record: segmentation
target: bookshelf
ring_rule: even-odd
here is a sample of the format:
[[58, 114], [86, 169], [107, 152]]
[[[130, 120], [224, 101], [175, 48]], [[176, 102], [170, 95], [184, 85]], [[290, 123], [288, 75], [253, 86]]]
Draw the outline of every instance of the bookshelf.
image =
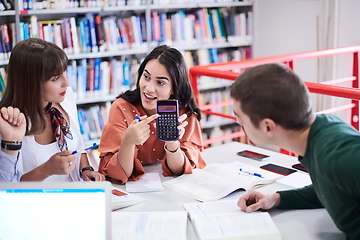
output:
[[[33, 37], [39, 37], [57, 44], [62, 47], [67, 54], [69, 59], [68, 78], [76, 95], [80, 119], [85, 118], [85, 122], [80, 122], [86, 132], [90, 129], [90, 133], [84, 133], [84, 139], [91, 141], [98, 138], [107, 117], [107, 111], [118, 94], [134, 87], [135, 73], [141, 61], [150, 50], [159, 44], [167, 44], [178, 49], [183, 52], [188, 66], [233, 60], [250, 57], [250, 50], [252, 43], [252, 0], [246, 1], [220, 0], [104, 0], [90, 1], [80, 0], [76, 1], [28, 0], [22, 1], [16, 0], [15, 5], [15, 10], [0, 12], [1, 19], [0, 24], [9, 26], [13, 45], [24, 38]], [[228, 86], [218, 80], [205, 78], [201, 81], [204, 95], [211, 95], [222, 94], [225, 98]], [[214, 124], [203, 121], [203, 127], [210, 129], [222, 125], [227, 125], [230, 123], [220, 123]], [[4, 53], [4, 58], [0, 58], [0, 67], [5, 67], [8, 61], [8, 54]], [[94, 108], [106, 115], [94, 120]], [[90, 121], [96, 122], [90, 125]]]

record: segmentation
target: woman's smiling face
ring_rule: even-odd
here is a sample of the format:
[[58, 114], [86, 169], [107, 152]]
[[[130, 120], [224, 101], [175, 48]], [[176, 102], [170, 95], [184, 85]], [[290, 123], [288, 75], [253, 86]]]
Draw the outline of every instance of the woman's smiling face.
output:
[[146, 65], [143, 72], [139, 82], [140, 93], [142, 106], [145, 112], [148, 116], [152, 115], [156, 113], [156, 104], [157, 100], [161, 100], [168, 99], [172, 93], [172, 80], [166, 68], [156, 59], [151, 59]]

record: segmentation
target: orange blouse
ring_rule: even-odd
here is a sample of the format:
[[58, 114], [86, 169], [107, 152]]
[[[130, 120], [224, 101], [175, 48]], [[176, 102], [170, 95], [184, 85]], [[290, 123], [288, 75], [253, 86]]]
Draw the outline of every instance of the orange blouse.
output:
[[[129, 180], [138, 180], [145, 172], [143, 165], [150, 164], [156, 162], [162, 162], [163, 176], [171, 176], [173, 175], [166, 163], [166, 153], [164, 149], [164, 142], [157, 139], [156, 130], [151, 122], [150, 127], [151, 135], [144, 144], [136, 146], [134, 161], [134, 168], [131, 176], [128, 179], [120, 164], [117, 156], [123, 136], [129, 125], [135, 118], [135, 115], [142, 116], [146, 115], [140, 104], [133, 105], [120, 97], [112, 105], [110, 110], [108, 122], [103, 129], [99, 147], [100, 157], [99, 172], [103, 174], [111, 181], [118, 184], [124, 184]], [[207, 165], [200, 153], [203, 149], [201, 128], [196, 116], [194, 114], [186, 119], [188, 123], [184, 136], [179, 140], [181, 149], [186, 157], [183, 173], [187, 174], [192, 173], [192, 168], [202, 168]], [[180, 109], [180, 115], [184, 113], [184, 109]]]

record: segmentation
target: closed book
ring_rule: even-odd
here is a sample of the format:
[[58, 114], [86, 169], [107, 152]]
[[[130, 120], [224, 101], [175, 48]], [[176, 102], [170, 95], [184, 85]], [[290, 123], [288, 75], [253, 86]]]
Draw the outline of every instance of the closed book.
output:
[[3, 49], [5, 53], [9, 54], [8, 55], [8, 57], [12, 50], [12, 44], [9, 33], [8, 29], [8, 25], [7, 24], [3, 24], [2, 26], [1, 24], [1, 30], [3, 43], [4, 45], [4, 49]]
[[96, 35], [95, 23], [94, 14], [90, 13], [89, 12], [86, 16], [86, 17], [88, 20], [89, 33], [90, 39], [91, 52], [98, 52], [98, 49]]
[[100, 15], [96, 15], [95, 18], [96, 36], [97, 44], [99, 48], [100, 52], [102, 52], [106, 50], [106, 45], [104, 32], [104, 28], [101, 16]]
[[132, 49], [135, 42], [134, 37], [133, 26], [132, 28], [131, 18], [123, 18], [123, 21], [126, 34], [127, 35], [128, 45]]

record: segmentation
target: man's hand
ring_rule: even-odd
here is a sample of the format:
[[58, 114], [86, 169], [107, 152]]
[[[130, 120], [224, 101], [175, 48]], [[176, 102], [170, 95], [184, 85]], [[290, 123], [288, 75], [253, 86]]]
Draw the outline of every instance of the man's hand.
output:
[[249, 213], [252, 212], [259, 210], [259, 209], [266, 210], [272, 209], [277, 207], [280, 203], [280, 194], [276, 193], [275, 193], [271, 195], [265, 195], [261, 193], [256, 191], [251, 190], [246, 193], [239, 198], [238, 202], [238, 206], [244, 211]]

